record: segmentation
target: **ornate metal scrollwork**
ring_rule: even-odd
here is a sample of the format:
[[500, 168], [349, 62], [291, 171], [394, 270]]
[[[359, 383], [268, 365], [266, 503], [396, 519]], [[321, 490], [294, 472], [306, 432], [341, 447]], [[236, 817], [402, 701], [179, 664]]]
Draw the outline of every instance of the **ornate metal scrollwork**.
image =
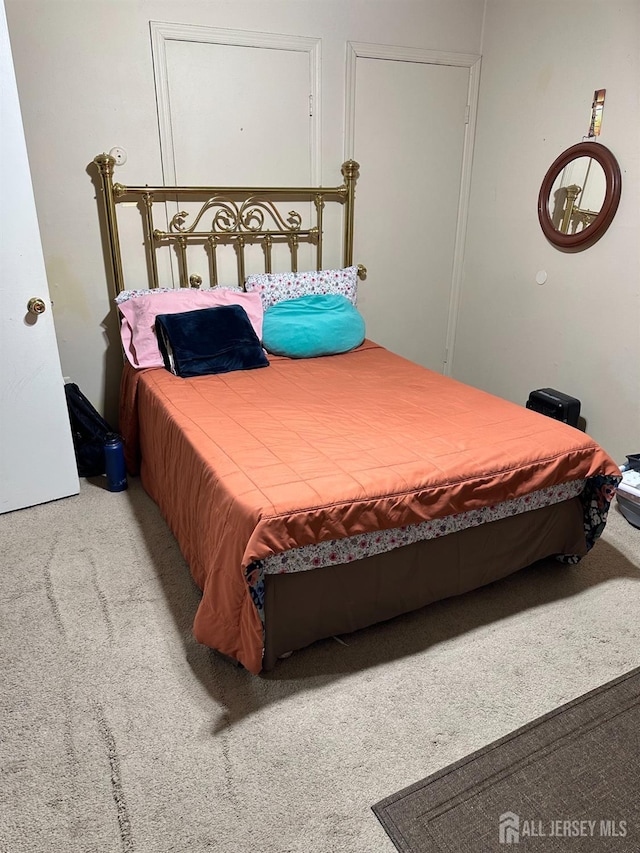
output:
[[[180, 211], [172, 217], [169, 227], [170, 232], [182, 232], [190, 229], [185, 229], [184, 223], [189, 214], [185, 211]], [[163, 233], [157, 231], [153, 233]]]
[[[289, 211], [286, 218], [272, 201], [255, 196], [238, 203], [229, 198], [215, 197], [208, 199], [201, 207], [189, 225], [187, 222], [188, 212], [180, 211], [173, 216], [169, 225], [169, 233], [194, 234], [207, 212], [213, 212], [212, 224], [205, 233], [235, 234], [239, 233], [258, 234], [273, 231], [280, 233], [294, 233], [300, 231], [302, 226], [302, 215], [294, 210]], [[275, 228], [266, 228], [265, 224], [268, 217]]]

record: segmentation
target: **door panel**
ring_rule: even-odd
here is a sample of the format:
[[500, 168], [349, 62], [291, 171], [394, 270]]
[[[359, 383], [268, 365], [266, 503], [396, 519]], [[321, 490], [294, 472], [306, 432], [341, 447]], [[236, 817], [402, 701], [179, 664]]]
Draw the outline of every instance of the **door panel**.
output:
[[[316, 89], [319, 45], [315, 40], [235, 31], [227, 34], [214, 28], [202, 27], [187, 33], [163, 25], [156, 34], [157, 89], [163, 159], [167, 181], [183, 185], [262, 186], [311, 186], [318, 180], [317, 132], [319, 99]], [[233, 252], [222, 249], [218, 257], [220, 283], [236, 284], [237, 261]], [[246, 273], [264, 272], [264, 255], [260, 246], [247, 246], [245, 251]], [[277, 245], [273, 251], [273, 269], [289, 269], [292, 261], [287, 246]], [[205, 254], [196, 248], [189, 252], [189, 267], [200, 273], [206, 266]], [[300, 245], [298, 269], [310, 269], [313, 265], [313, 253], [305, 243]]]
[[413, 360], [439, 372], [444, 370], [456, 246], [469, 85], [469, 68], [423, 62], [358, 57], [356, 66], [354, 154], [362, 169], [357, 191], [356, 241], [357, 255], [371, 272], [360, 288], [360, 307], [366, 319], [368, 337]]
[[[0, 126], [0, 270], [0, 429], [0, 513], [79, 493], [79, 485], [41, 245], [4, 8], [4, 3], [0, 3], [0, 93], [2, 119]], [[45, 312], [37, 316], [27, 312], [27, 303], [33, 297], [42, 299]]]
[[166, 49], [176, 179], [179, 184], [242, 186], [277, 185], [309, 185], [311, 181], [309, 96], [311, 92], [308, 55], [301, 52], [218, 44], [170, 41]]

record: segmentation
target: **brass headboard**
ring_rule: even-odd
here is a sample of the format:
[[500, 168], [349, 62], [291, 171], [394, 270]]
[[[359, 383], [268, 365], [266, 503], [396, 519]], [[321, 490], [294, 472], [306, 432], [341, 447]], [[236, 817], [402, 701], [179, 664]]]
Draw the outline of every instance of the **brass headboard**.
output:
[[[218, 247], [230, 244], [237, 253], [237, 283], [243, 288], [245, 277], [245, 248], [249, 245], [261, 244], [264, 254], [264, 272], [272, 272], [272, 250], [275, 244], [284, 243], [290, 249], [291, 271], [297, 272], [299, 244], [303, 242], [315, 245], [315, 269], [323, 269], [323, 214], [326, 201], [336, 201], [344, 205], [342, 246], [343, 266], [353, 265], [354, 201], [359, 164], [351, 159], [342, 165], [343, 184], [335, 187], [283, 187], [269, 188], [177, 186], [127, 186], [113, 182], [115, 158], [103, 153], [94, 158], [101, 180], [110, 262], [115, 295], [125, 289], [125, 284], [116, 210], [117, 202], [137, 203], [142, 216], [149, 286], [155, 288], [159, 286], [156, 250], [163, 245], [173, 247], [177, 255], [180, 287], [199, 287], [203, 278], [195, 272], [190, 274], [187, 246], [201, 245], [207, 251], [210, 285], [218, 285]], [[167, 230], [160, 230], [154, 221], [154, 205], [160, 202], [164, 214], [166, 203], [176, 203], [178, 212], [170, 218]], [[297, 210], [282, 211], [279, 206], [291, 200], [301, 203], [312, 203], [316, 215], [308, 214], [306, 226], [304, 216]], [[180, 206], [188, 201], [200, 203], [200, 208], [194, 214], [187, 214]], [[359, 264], [358, 274], [363, 279], [367, 270]]]

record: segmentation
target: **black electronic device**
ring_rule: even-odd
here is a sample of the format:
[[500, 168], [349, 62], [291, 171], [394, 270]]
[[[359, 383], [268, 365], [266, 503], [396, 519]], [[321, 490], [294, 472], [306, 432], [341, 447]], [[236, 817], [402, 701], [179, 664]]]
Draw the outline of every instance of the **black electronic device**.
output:
[[531, 392], [526, 404], [527, 408], [568, 424], [577, 428], [581, 405], [580, 400], [551, 388], [543, 388]]

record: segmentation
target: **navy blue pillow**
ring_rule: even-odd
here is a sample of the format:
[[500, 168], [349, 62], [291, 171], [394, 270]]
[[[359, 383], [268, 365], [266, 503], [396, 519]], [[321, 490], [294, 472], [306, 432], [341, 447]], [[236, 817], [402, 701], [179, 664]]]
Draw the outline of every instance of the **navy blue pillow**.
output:
[[268, 366], [269, 363], [259, 340], [244, 308], [238, 305], [228, 305], [168, 314], [159, 314], [156, 318], [156, 333], [166, 369], [181, 377], [190, 377], [208, 374], [217, 374]]
[[345, 296], [334, 294], [315, 294], [279, 302], [265, 310], [263, 322], [263, 344], [269, 353], [295, 358], [306, 358], [343, 353], [360, 345], [365, 339], [365, 321], [353, 304]]

